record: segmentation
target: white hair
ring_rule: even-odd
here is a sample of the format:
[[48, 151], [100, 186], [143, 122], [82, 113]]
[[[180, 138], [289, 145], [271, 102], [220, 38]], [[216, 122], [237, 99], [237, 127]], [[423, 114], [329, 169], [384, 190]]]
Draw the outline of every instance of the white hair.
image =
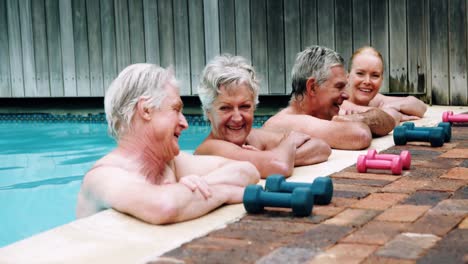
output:
[[233, 56], [229, 54], [222, 54], [224, 55], [217, 56], [207, 64], [202, 73], [202, 77], [198, 89], [198, 94], [201, 102], [205, 120], [207, 119], [207, 113], [211, 110], [213, 102], [219, 94], [221, 85], [228, 89], [234, 88], [238, 85], [244, 83], [248, 85], [252, 92], [255, 105], [258, 105], [259, 85], [259, 81], [257, 80], [254, 68], [248, 63], [246, 59], [240, 56]]
[[148, 98], [147, 103], [149, 107], [159, 108], [161, 103], [167, 94], [165, 88], [167, 84], [177, 85], [172, 69], [165, 69], [153, 64], [141, 63], [130, 65], [120, 72], [120, 73], [113, 81], [106, 92], [104, 100], [104, 105], [109, 133], [117, 140], [131, 128], [131, 121], [135, 113], [135, 107], [139, 99], [142, 97]]

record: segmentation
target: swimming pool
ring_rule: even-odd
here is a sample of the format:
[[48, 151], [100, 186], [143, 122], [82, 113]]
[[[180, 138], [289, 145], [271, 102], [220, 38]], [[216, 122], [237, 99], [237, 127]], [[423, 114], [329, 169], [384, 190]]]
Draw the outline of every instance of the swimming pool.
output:
[[[0, 247], [63, 224], [73, 221], [75, 217], [76, 199], [83, 176], [95, 161], [112, 150], [116, 144], [106, 133], [107, 128], [102, 118], [94, 121], [73, 119], [69, 118], [49, 119], [22, 116], [19, 121], [13, 118], [5, 120], [4, 115], [0, 119]], [[192, 152], [209, 132], [209, 127], [198, 117], [192, 119], [188, 118], [190, 125], [188, 129], [182, 132], [179, 142], [182, 150]]]

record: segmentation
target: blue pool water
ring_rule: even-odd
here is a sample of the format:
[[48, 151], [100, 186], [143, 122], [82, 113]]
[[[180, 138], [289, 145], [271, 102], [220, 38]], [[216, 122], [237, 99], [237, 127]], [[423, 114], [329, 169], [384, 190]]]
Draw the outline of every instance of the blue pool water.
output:
[[[83, 123], [61, 122], [57, 123], [43, 122], [10, 122], [0, 121], [0, 247], [63, 224], [73, 221], [75, 217], [76, 199], [83, 176], [95, 161], [112, 150], [115, 146], [114, 140], [107, 136], [106, 125], [102, 123]], [[192, 152], [206, 136], [210, 127], [197, 125], [190, 125], [189, 129], [185, 130], [179, 140], [182, 150]]]

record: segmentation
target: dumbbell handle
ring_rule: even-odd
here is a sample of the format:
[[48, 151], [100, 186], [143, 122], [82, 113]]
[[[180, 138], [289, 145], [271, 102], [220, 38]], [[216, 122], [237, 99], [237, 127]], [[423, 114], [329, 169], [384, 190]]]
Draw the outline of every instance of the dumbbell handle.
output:
[[[394, 160], [392, 159], [398, 157], [401, 159], [403, 167], [406, 169], [409, 169], [410, 167], [411, 161], [410, 154], [408, 153], [403, 152], [399, 155], [391, 154], [377, 154], [373, 157], [376, 159], [385, 160]], [[406, 156], [404, 155], [402, 154], [406, 154]]]
[[420, 140], [424, 138], [429, 138], [430, 136], [431, 131], [429, 130], [406, 130], [406, 135], [407, 141], [416, 141]]
[[291, 193], [296, 188], [302, 187], [305, 188], [309, 188], [313, 194], [316, 194], [315, 189], [316, 188], [312, 188], [312, 184], [307, 183], [289, 182], [284, 181], [284, 182], [281, 183], [281, 191]]
[[285, 207], [287, 208], [291, 206], [291, 194], [289, 193], [268, 192], [263, 191], [260, 194], [260, 201], [262, 201], [262, 205], [266, 206]]
[[366, 159], [365, 164], [366, 162], [366, 167], [378, 169], [390, 169], [392, 164], [392, 161], [388, 160], [372, 160]]
[[453, 122], [468, 122], [468, 114], [458, 114], [456, 115], [451, 115], [447, 117], [448, 121]]

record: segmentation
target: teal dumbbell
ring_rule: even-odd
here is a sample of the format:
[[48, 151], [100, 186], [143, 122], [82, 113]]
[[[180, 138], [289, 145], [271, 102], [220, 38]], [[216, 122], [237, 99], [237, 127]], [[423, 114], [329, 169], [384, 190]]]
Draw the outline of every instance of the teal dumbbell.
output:
[[243, 205], [248, 213], [260, 213], [266, 207], [271, 207], [292, 208], [293, 215], [300, 216], [308, 216], [311, 214], [313, 206], [313, 193], [307, 188], [297, 188], [291, 193], [284, 193], [268, 192], [264, 191], [262, 187], [258, 185], [248, 185], [244, 191], [243, 200]]
[[[444, 141], [446, 142], [450, 142], [451, 138], [451, 124], [447, 122], [440, 122], [437, 127], [439, 127], [443, 128], [444, 132]], [[406, 127], [410, 130], [430, 130], [434, 128], [435, 127], [415, 127], [415, 124], [412, 122], [406, 122], [402, 124], [402, 125]]]
[[430, 130], [411, 130], [404, 126], [399, 126], [394, 128], [393, 134], [393, 138], [396, 145], [406, 145], [408, 141], [413, 141], [430, 142], [432, 147], [441, 147], [444, 143], [445, 134], [443, 128], [439, 127], [435, 127]]
[[330, 203], [333, 195], [333, 185], [332, 181], [330, 177], [319, 177], [314, 180], [313, 183], [286, 182], [285, 176], [280, 175], [272, 175], [267, 177], [265, 187], [266, 191], [277, 192], [286, 192], [290, 193], [297, 188], [309, 188], [314, 196], [314, 200], [315, 204], [322, 205], [326, 205]]

